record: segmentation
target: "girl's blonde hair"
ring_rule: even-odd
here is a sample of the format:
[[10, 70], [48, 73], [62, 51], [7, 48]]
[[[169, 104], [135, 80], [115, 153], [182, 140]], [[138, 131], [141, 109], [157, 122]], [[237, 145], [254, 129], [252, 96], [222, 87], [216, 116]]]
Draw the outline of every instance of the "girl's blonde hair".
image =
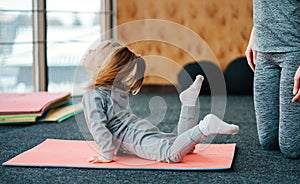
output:
[[106, 62], [105, 65], [101, 66], [93, 82], [88, 85], [88, 89], [94, 89], [101, 86], [112, 88], [113, 87], [125, 90], [130, 90], [134, 94], [138, 93], [142, 85], [144, 77], [145, 69], [145, 60], [131, 51], [126, 47], [121, 47], [116, 49]]
[[82, 63], [85, 68], [93, 79], [97, 76], [98, 73], [100, 68], [106, 65], [107, 62], [111, 55], [119, 48], [123, 47], [124, 46], [120, 43], [115, 41], [109, 40], [103, 41], [99, 39], [98, 39], [91, 45], [82, 58]]

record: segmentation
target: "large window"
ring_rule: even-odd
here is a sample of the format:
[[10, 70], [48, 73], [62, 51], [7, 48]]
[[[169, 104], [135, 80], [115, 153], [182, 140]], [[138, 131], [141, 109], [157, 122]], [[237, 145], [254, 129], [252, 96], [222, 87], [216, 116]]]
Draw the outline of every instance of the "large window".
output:
[[[105, 0], [48, 0], [18, 0], [18, 2], [9, 0], [1, 0], [0, 5], [0, 92], [28, 92], [42, 90], [47, 90], [52, 92], [65, 91], [73, 92], [74, 87], [81, 88], [87, 81], [84, 74], [80, 75], [84, 71], [80, 65], [80, 60], [83, 54], [91, 43], [102, 35], [111, 26], [111, 19], [112, 15], [111, 8], [111, 1]], [[75, 75], [83, 76], [80, 80], [76, 79], [73, 85]], [[75, 89], [75, 93], [80, 93], [80, 90]]]
[[33, 30], [32, 21], [32, 4], [31, 0], [23, 0], [18, 3], [14, 1], [8, 0], [1, 0], [0, 5], [0, 92], [29, 91], [33, 91], [32, 79], [31, 74], [32, 72], [33, 56], [32, 52], [33, 48], [33, 41], [32, 34]]

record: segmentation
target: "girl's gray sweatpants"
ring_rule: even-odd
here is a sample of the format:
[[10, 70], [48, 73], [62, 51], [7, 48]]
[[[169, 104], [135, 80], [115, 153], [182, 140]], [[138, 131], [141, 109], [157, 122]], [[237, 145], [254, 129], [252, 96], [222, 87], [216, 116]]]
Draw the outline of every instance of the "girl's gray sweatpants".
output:
[[266, 149], [280, 149], [283, 154], [286, 158], [300, 158], [300, 102], [292, 103], [293, 94], [294, 76], [296, 71], [300, 65], [300, 51], [296, 52], [276, 53], [266, 53], [258, 52], [257, 55], [256, 66], [254, 78], [254, 101], [259, 139], [261, 146]]
[[125, 153], [133, 153], [138, 156], [142, 158], [158, 161], [161, 161], [170, 163], [177, 162], [181, 162], [185, 155], [192, 151], [196, 144], [200, 143], [205, 137], [202, 133], [196, 121], [196, 106], [182, 106], [181, 109], [178, 125], [178, 135], [171, 133], [166, 133], [160, 132], [160, 130], [149, 122], [146, 121], [139, 124], [143, 127], [143, 129], [130, 126], [127, 130], [121, 145], [120, 150]]

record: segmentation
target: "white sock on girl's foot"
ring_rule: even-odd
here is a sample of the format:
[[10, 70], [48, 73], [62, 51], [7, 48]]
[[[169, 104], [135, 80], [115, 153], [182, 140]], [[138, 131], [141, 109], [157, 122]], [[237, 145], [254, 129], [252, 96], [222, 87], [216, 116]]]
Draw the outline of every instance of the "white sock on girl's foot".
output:
[[206, 136], [207, 136], [211, 134], [231, 134], [233, 135], [239, 132], [239, 127], [238, 126], [233, 124], [229, 124], [223, 121], [216, 116], [212, 114], [207, 114], [201, 122], [200, 120], [199, 127], [201, 132]]
[[179, 98], [183, 105], [190, 106], [195, 106], [201, 89], [202, 83], [204, 79], [205, 78], [201, 75], [198, 75], [192, 85], [188, 88], [182, 92], [180, 94]]

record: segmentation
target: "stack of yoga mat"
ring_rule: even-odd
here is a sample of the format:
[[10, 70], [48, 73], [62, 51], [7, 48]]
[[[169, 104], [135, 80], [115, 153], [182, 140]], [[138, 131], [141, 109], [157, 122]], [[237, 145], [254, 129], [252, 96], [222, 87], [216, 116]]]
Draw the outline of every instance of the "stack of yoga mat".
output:
[[81, 103], [72, 101], [69, 92], [52, 93], [48, 92], [34, 92], [30, 93], [0, 93], [0, 124], [24, 124], [39, 122], [60, 122], [81, 112], [82, 112], [82, 107]]

